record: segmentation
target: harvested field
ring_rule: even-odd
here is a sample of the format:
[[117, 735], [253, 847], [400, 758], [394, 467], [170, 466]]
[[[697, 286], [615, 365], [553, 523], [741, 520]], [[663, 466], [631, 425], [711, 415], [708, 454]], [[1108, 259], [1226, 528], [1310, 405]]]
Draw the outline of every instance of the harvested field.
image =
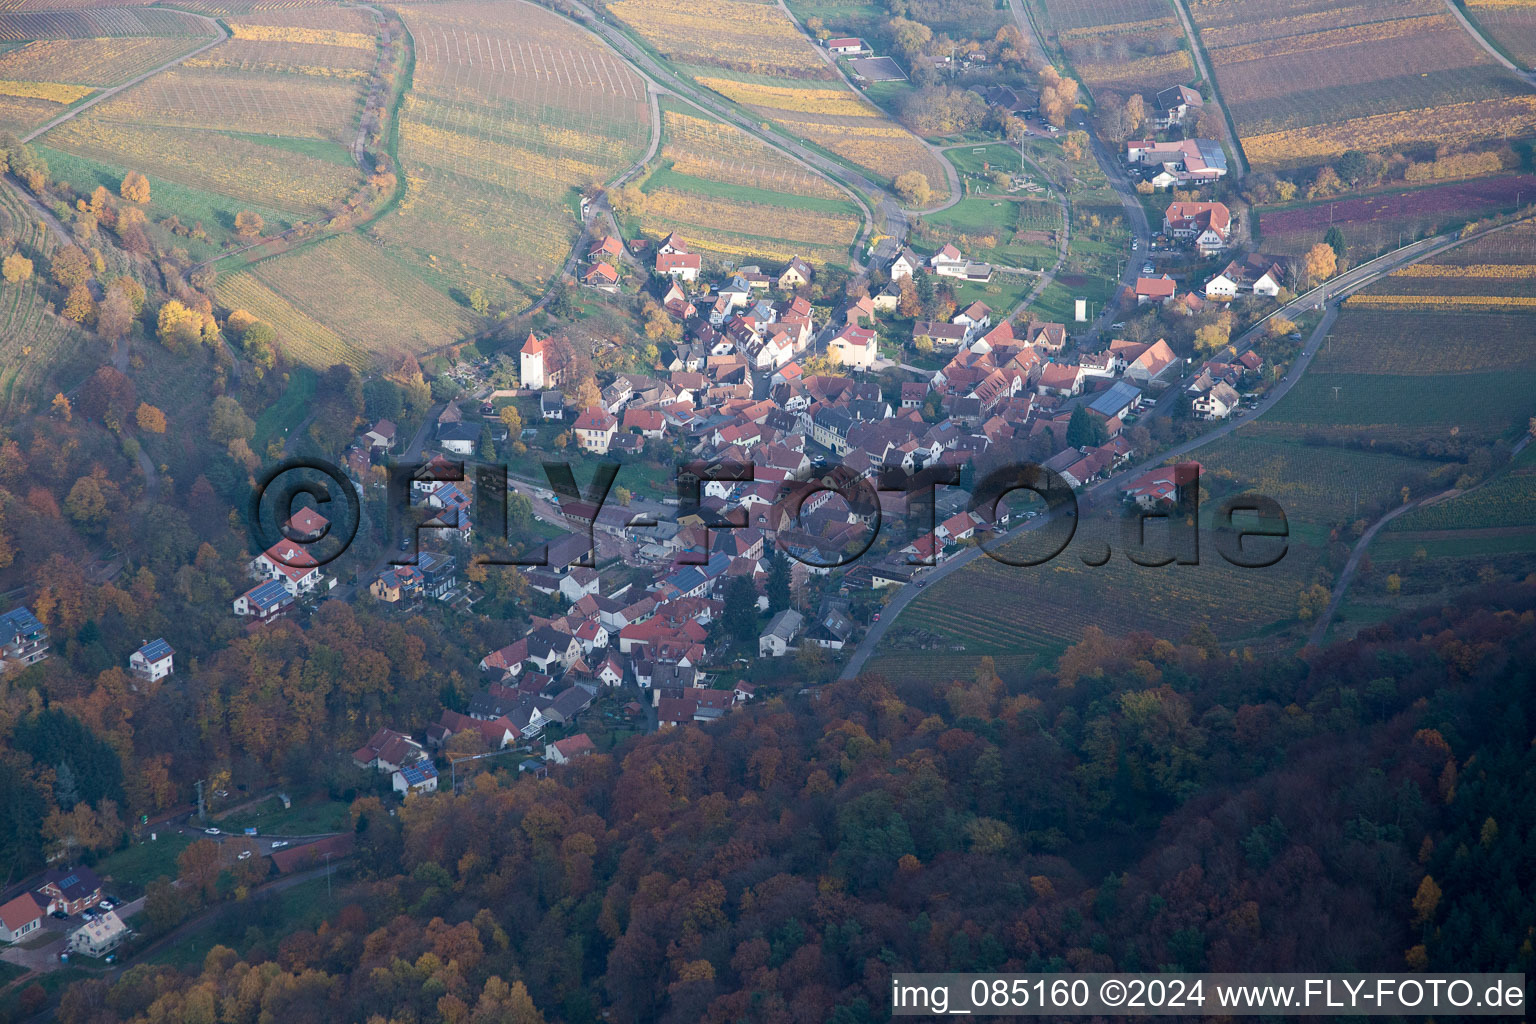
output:
[[676, 172], [698, 178], [801, 196], [841, 201], [845, 194], [828, 181], [787, 161], [775, 150], [733, 126], [689, 112], [666, 108], [663, 112], [664, 143], [661, 152], [663, 159], [671, 161]]

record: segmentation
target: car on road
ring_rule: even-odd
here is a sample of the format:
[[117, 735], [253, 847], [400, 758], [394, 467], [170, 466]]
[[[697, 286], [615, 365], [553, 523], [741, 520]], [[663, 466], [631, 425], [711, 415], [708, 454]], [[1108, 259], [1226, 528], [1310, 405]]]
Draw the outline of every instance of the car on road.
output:
[[249, 859], [252, 855], [253, 851], [249, 850], [243, 850], [237, 856], [237, 860], [242, 861]]
[[876, 612], [873, 616], [873, 620], [871, 621], [878, 622], [880, 619], [880, 613]]
[[1151, 263], [1145, 263], [1142, 268], [1142, 272], [1149, 275], [1155, 272], [1155, 266]]
[[216, 827], [210, 827], [204, 830], [206, 835], [217, 836], [222, 834], [220, 829]]
[[919, 580], [916, 584], [917, 588], [922, 588], [925, 584], [926, 581]]
[[272, 842], [271, 849], [274, 850], [285, 848], [291, 844], [286, 840], [279, 840]]
[[410, 551], [410, 540], [408, 539], [402, 539], [399, 546], [400, 551]]

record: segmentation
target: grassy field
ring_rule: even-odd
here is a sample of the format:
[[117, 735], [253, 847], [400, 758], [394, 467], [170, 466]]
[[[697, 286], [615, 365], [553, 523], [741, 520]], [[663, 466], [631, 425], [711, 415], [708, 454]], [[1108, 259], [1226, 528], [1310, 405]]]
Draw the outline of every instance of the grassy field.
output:
[[905, 171], [916, 170], [927, 176], [936, 203], [947, 197], [947, 178], [940, 160], [921, 141], [843, 83], [816, 47], [777, 6], [741, 0], [621, 0], [607, 8], [684, 74], [789, 133], [863, 169], [876, 179], [887, 182]]
[[456, 342], [479, 326], [479, 318], [428, 282], [423, 273], [389, 249], [357, 234], [346, 234], [327, 239], [259, 263], [221, 279], [217, 287], [218, 300], [229, 308], [244, 308], [279, 329], [279, 344], [291, 359], [320, 369], [341, 361], [364, 369], [375, 361], [396, 362], [405, 354], [418, 354]]
[[349, 824], [349, 804], [339, 801], [296, 801], [286, 811], [276, 797], [272, 797], [252, 808], [217, 818], [214, 823], [227, 832], [237, 833], [248, 827], [257, 828], [262, 834], [279, 835], [314, 835], [344, 830]]
[[191, 837], [171, 832], [159, 833], [156, 841], [131, 841], [131, 845], [98, 861], [94, 868], [103, 878], [109, 879], [105, 892], [109, 895], [125, 899], [135, 899], [150, 882], [162, 877], [176, 878], [178, 874], [177, 856], [193, 842]]
[[288, 383], [278, 400], [265, 410], [257, 420], [251, 443], [253, 450], [263, 451], [268, 442], [280, 432], [303, 420], [308, 411], [308, 405], [314, 394], [318, 383], [318, 374], [308, 367], [297, 366], [291, 370]]
[[413, 83], [400, 117], [400, 156], [408, 180], [400, 207], [376, 224], [377, 235], [416, 265], [432, 266], [465, 293], [479, 286], [493, 302], [515, 312], [528, 306], [561, 267], [577, 237], [578, 190], [610, 180], [642, 155], [650, 138], [645, 84], [590, 33], [532, 4], [450, 3], [404, 8], [402, 14], [416, 44]]
[[1197, 0], [1189, 5], [1227, 107], [1237, 125], [1245, 153], [1256, 168], [1279, 169], [1323, 163], [1347, 149], [1379, 149], [1525, 135], [1536, 127], [1536, 97], [1473, 41], [1438, 0], [1406, 0], [1387, 9], [1378, 3], [1356, 2], [1341, 5], [1315, 0], [1296, 0], [1259, 4]]

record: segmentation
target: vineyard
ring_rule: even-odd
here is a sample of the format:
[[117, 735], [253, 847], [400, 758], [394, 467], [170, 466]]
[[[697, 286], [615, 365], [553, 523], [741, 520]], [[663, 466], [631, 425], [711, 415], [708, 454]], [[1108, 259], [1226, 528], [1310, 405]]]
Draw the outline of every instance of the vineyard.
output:
[[29, 9], [25, 11], [7, 10], [0, 12], [0, 41], [63, 39], [95, 39], [132, 36], [205, 37], [211, 34], [205, 21], [179, 11], [143, 8], [131, 10], [115, 5], [111, 7], [64, 10]]
[[1525, 67], [1531, 67], [1536, 58], [1536, 5], [1508, 0], [1465, 0], [1465, 12], [1483, 30], [1484, 34], [1498, 45], [1516, 62]]
[[110, 86], [132, 78], [164, 63], [193, 46], [193, 41], [171, 37], [122, 37], [107, 39], [59, 39], [37, 40], [0, 54], [0, 79], [38, 83], [65, 82], [88, 86]]
[[1060, 43], [1071, 60], [1075, 71], [1092, 90], [1107, 89], [1144, 93], [1149, 100], [1157, 90], [1190, 81], [1194, 73], [1180, 25], [1166, 3], [1159, 0], [1046, 0], [1045, 4]]
[[1383, 509], [1399, 501], [1401, 489], [1407, 485], [1412, 493], [1420, 493], [1424, 482], [1441, 469], [1439, 463], [1347, 448], [1301, 444], [1287, 438], [1262, 436], [1247, 428], [1201, 449], [1198, 456], [1206, 476], [1217, 486], [1264, 494], [1278, 501], [1293, 525], [1300, 523], [1325, 530], [1358, 519], [1363, 510]]
[[1462, 142], [1524, 134], [1536, 127], [1536, 97], [1478, 46], [1438, 0], [1404, 0], [1389, 7], [1369, 1], [1341, 6], [1316, 0], [1193, 0], [1190, 7], [1246, 153], [1255, 167], [1275, 169], [1323, 163], [1348, 149], [1388, 149], [1443, 142]]
[[777, 6], [742, 0], [622, 0], [607, 6], [610, 12], [633, 27], [667, 58], [683, 64], [704, 65], [788, 79], [833, 79], [832, 70]]
[[1393, 534], [1429, 530], [1495, 529], [1517, 527], [1536, 528], [1536, 462], [1528, 452], [1505, 474], [1498, 476], [1472, 491], [1444, 501], [1422, 506], [1396, 519], [1388, 528]]
[[[73, 323], [55, 314], [34, 279], [18, 285], [0, 282], [0, 406], [10, 411], [47, 404], [39, 391], [49, 376], [80, 349], [86, 337]], [[0, 188], [0, 220], [26, 253], [47, 255], [55, 246], [53, 237], [10, 188]]]
[[1425, 311], [1410, 317], [1394, 312], [1350, 306], [1348, 315], [1341, 318], [1332, 331], [1328, 345], [1315, 358], [1311, 369], [1324, 373], [1359, 374], [1389, 373], [1399, 376], [1432, 376], [1487, 371], [1502, 367], [1536, 369], [1536, 347], [1529, 344], [1531, 325], [1525, 317], [1498, 314]]
[[218, 283], [217, 297], [227, 308], [244, 308], [278, 328], [281, 344], [290, 358], [321, 368], [341, 361], [363, 368], [372, 361], [387, 362], [454, 343], [475, 329], [477, 319], [379, 246], [355, 234], [344, 234], [259, 263]]
[[845, 198], [842, 192], [827, 180], [785, 160], [780, 153], [737, 128], [712, 119], [668, 108], [663, 110], [664, 141], [660, 156], [671, 163], [675, 172], [700, 179], [799, 196], [841, 201]]
[[[928, 630], [964, 644], [966, 655], [1045, 650], [1077, 641], [1090, 624], [1115, 635], [1144, 630], [1165, 636], [1181, 636], [1197, 625], [1207, 625], [1223, 640], [1236, 641], [1259, 634], [1275, 623], [1295, 620], [1299, 591], [1310, 582], [1316, 553], [1293, 539], [1288, 555], [1275, 567], [1248, 571], [1230, 565], [1213, 552], [1203, 552], [1200, 565], [1147, 568], [1128, 562], [1118, 524], [1096, 519], [1085, 521], [1066, 552], [1044, 565], [1028, 568], [1005, 565], [984, 556], [932, 587], [902, 613], [901, 627]], [[1106, 544], [1114, 554], [1105, 566], [1086, 566], [1080, 556], [1102, 556]], [[1157, 536], [1155, 528], [1148, 531], [1149, 542]]]
[[[373, 43], [371, 16], [357, 9], [295, 10], [260, 15], [254, 30], [276, 32], [278, 40], [229, 39], [186, 64], [171, 68], [110, 98], [46, 134], [45, 145], [113, 168], [139, 170], [155, 180], [247, 205], [284, 211], [294, 219], [319, 217], [359, 187], [362, 173], [349, 160], [336, 160], [356, 138], [367, 68], [371, 66], [374, 51], [336, 43], [337, 37]], [[205, 228], [227, 232], [233, 225], [218, 217], [205, 221]], [[294, 65], [308, 67], [325, 74], [294, 74]], [[190, 221], [185, 209], [160, 208]], [[230, 27], [238, 35], [247, 28], [238, 19]], [[72, 182], [89, 192], [96, 182]]]
[[1457, 183], [1339, 200], [1259, 213], [1259, 225], [1266, 249], [1277, 253], [1300, 254], [1324, 238], [1329, 228], [1337, 225], [1346, 235], [1351, 260], [1356, 263], [1402, 243], [1436, 233], [1469, 220], [1513, 209], [1526, 197], [1536, 197], [1536, 175], [1507, 175]]
[[797, 254], [816, 263], [847, 263], [848, 249], [859, 229], [859, 221], [849, 206], [842, 215], [815, 209], [800, 209], [665, 187], [648, 192], [641, 224], [642, 232], [660, 237], [676, 229], [700, 250], [738, 261], [755, 258], [785, 263]]
[[861, 167], [877, 179], [889, 181], [905, 171], [916, 170], [926, 175], [936, 203], [947, 197], [947, 177], [940, 159], [914, 135], [888, 118], [884, 113], [836, 80], [826, 60], [777, 5], [738, 0], [622, 0], [608, 8], [700, 84], [780, 125], [785, 131]]
[[663, 109], [663, 166], [641, 185], [647, 196], [640, 229], [659, 236], [678, 229], [701, 250], [733, 260], [755, 257], [784, 262], [797, 254], [817, 263], [847, 264], [849, 247], [859, 231], [859, 212], [834, 185], [787, 161], [740, 129], [668, 106]]
[[578, 233], [574, 215], [579, 189], [608, 181], [642, 155], [649, 138], [645, 84], [588, 32], [532, 5], [518, 4], [516, 20], [507, 17], [507, 5], [449, 3], [401, 10], [417, 46], [414, 85], [400, 116], [400, 157], [408, 179], [404, 201], [376, 229], [381, 239], [464, 288], [481, 287], [492, 300], [515, 310], [525, 308], [562, 266]]

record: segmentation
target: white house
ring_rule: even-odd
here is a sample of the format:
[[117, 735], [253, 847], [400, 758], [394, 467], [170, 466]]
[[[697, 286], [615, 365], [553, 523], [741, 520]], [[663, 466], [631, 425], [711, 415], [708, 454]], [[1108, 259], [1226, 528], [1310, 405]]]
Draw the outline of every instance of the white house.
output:
[[856, 370], [868, 370], [872, 368], [878, 355], [877, 339], [874, 331], [858, 327], [846, 327], [828, 342], [827, 354], [836, 365]]
[[95, 957], [101, 957], [117, 947], [127, 935], [127, 928], [113, 910], [99, 911], [95, 920], [87, 921], [68, 935], [67, 947], [71, 952], [80, 953]]
[[0, 941], [15, 942], [30, 934], [40, 927], [43, 915], [42, 909], [28, 892], [24, 892], [0, 907]]
[[784, 609], [774, 616], [767, 629], [760, 637], [759, 643], [760, 657], [781, 657], [786, 653], [791, 642], [800, 629], [803, 619], [800, 613], [793, 609]]
[[129, 669], [139, 678], [147, 682], [156, 682], [173, 673], [173, 650], [163, 638], [147, 642], [129, 656]]
[[579, 733], [561, 740], [546, 744], [545, 751], [546, 760], [555, 764], [566, 764], [578, 757], [588, 756], [597, 751], [595, 745], [587, 734]]
[[437, 792], [438, 784], [438, 772], [433, 762], [426, 757], [406, 765], [392, 773], [392, 787], [394, 791], [406, 795]]
[[1204, 394], [1194, 399], [1191, 406], [1196, 415], [1208, 420], [1224, 419], [1230, 416], [1237, 407], [1240, 400], [1237, 391], [1224, 381], [1218, 383]]
[[829, 38], [826, 45], [830, 52], [840, 55], [858, 55], [866, 52], [867, 48], [862, 39], [855, 37]]
[[891, 263], [888, 271], [890, 279], [894, 282], [913, 277], [917, 270], [923, 266], [923, 262], [920, 257], [909, 248], [904, 248]]

